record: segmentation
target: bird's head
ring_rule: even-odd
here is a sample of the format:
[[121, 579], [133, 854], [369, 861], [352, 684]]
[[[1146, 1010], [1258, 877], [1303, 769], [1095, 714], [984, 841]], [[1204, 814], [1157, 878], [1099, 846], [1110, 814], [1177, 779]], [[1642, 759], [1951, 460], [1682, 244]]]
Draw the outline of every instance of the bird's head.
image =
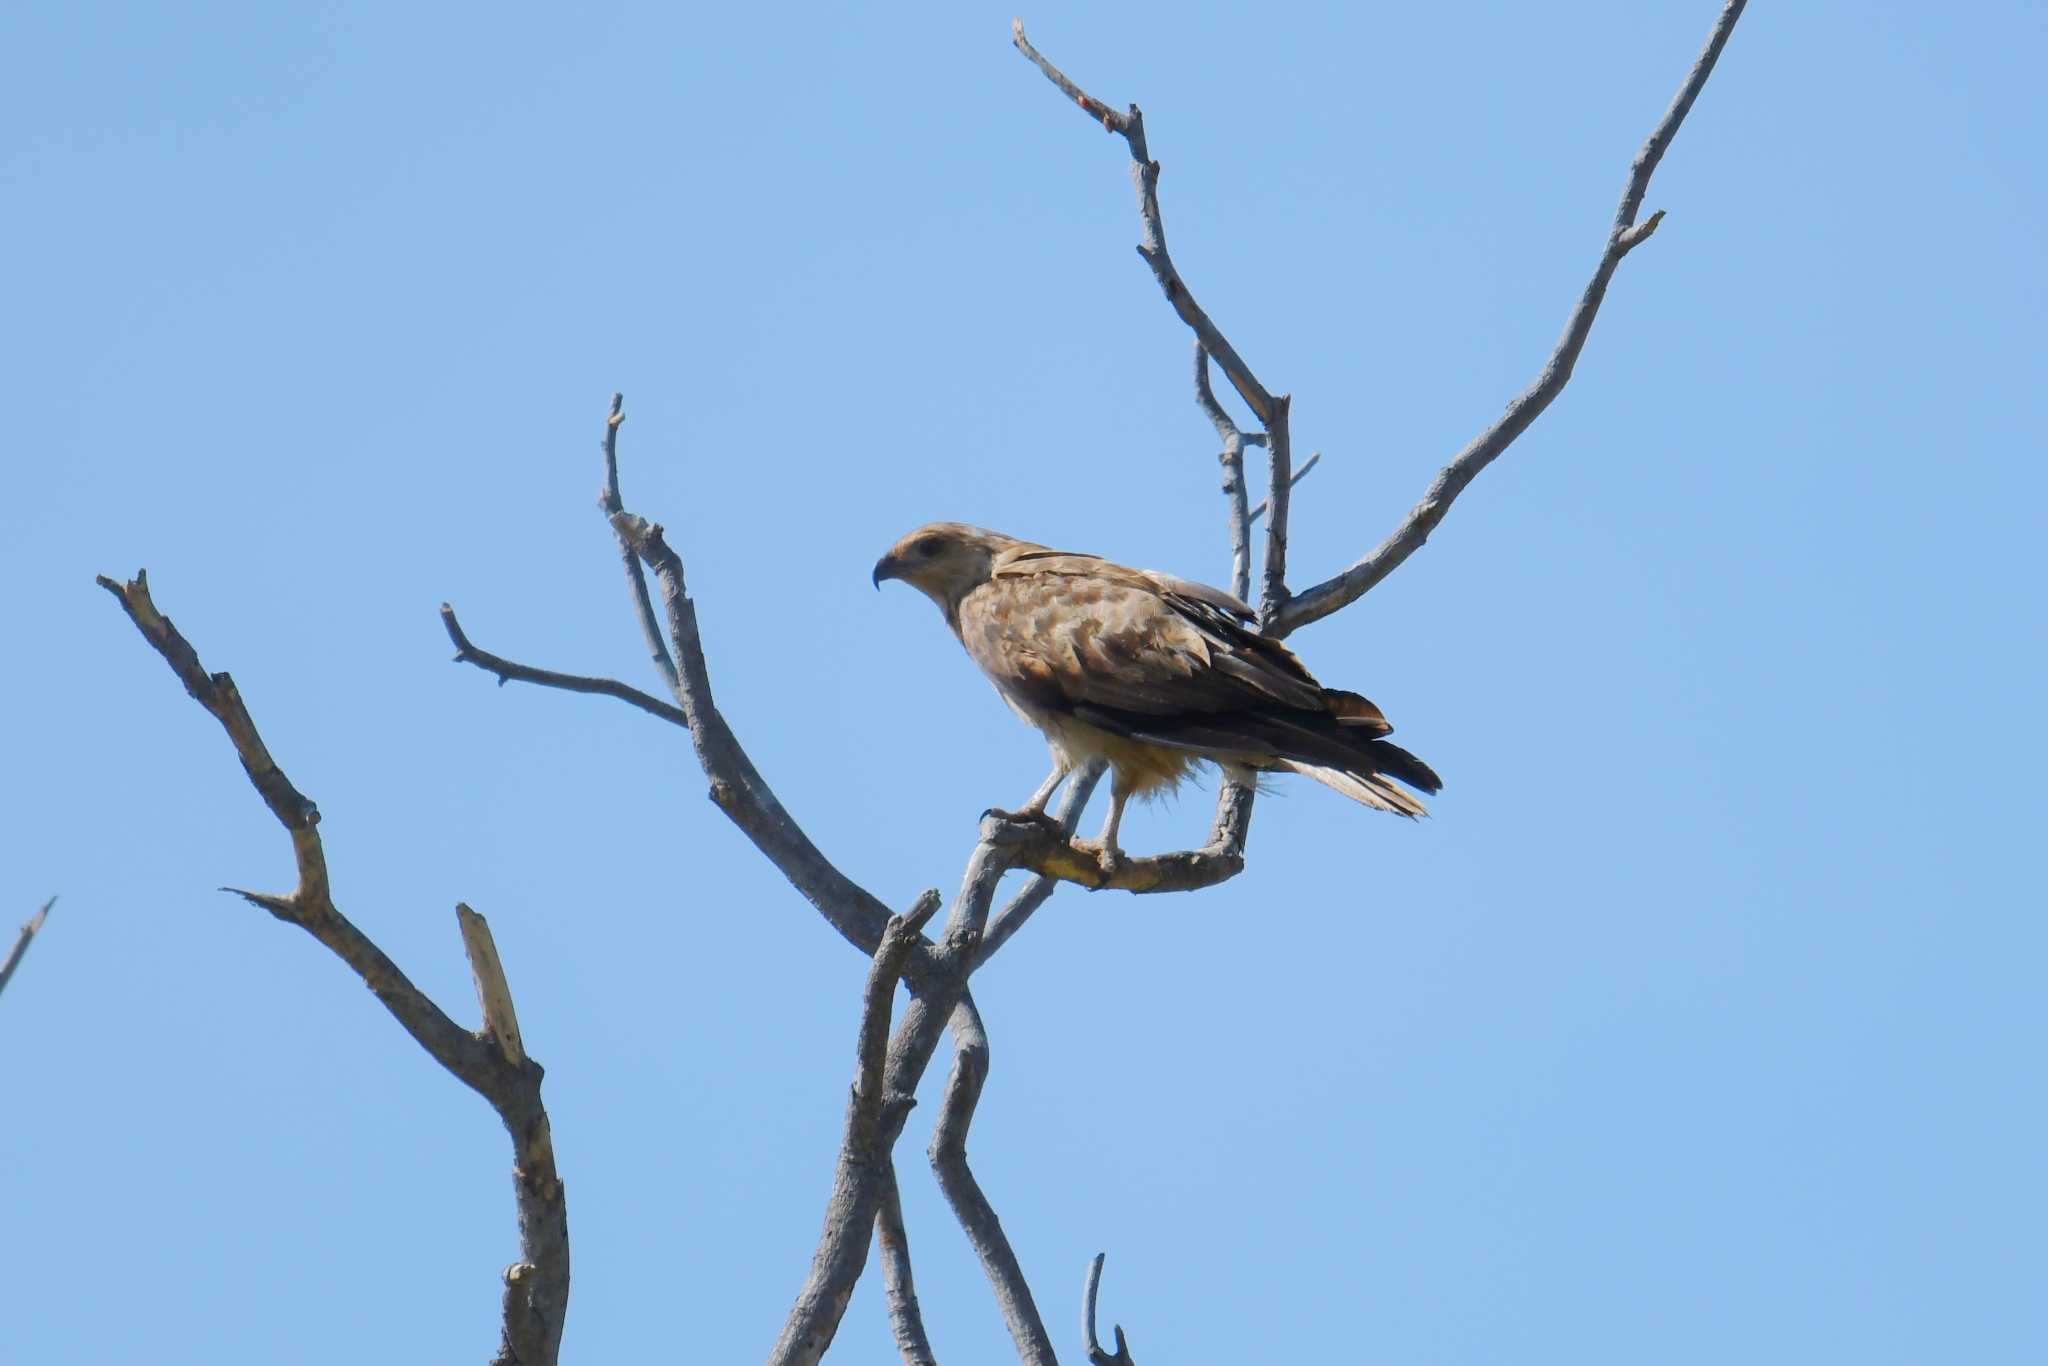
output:
[[884, 579], [899, 579], [927, 594], [952, 620], [962, 598], [990, 578], [995, 557], [1020, 543], [1016, 538], [960, 523], [942, 522], [923, 525], [898, 540], [874, 566], [873, 581], [878, 589]]

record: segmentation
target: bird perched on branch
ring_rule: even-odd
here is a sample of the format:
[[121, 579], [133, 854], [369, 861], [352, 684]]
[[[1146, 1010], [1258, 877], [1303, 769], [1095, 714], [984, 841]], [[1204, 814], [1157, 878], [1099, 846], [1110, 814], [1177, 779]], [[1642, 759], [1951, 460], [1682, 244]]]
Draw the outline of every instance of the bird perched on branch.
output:
[[1363, 804], [1413, 818], [1426, 810], [1400, 783], [1433, 795], [1441, 782], [1427, 764], [1384, 738], [1392, 729], [1378, 707], [1359, 694], [1322, 687], [1287, 647], [1258, 633], [1250, 607], [1213, 587], [956, 523], [932, 523], [906, 534], [874, 565], [873, 580], [900, 579], [931, 597], [964, 647], [1014, 710], [1046, 735], [1054, 760], [1051, 774], [1013, 817], [1037, 818], [1066, 775], [1099, 759], [1112, 766], [1112, 803], [1098, 839], [1076, 842], [1110, 868], [1121, 858], [1117, 830], [1128, 798], [1174, 786], [1199, 760], [1212, 760], [1239, 782], [1252, 783], [1259, 772], [1291, 771], [1313, 778]]

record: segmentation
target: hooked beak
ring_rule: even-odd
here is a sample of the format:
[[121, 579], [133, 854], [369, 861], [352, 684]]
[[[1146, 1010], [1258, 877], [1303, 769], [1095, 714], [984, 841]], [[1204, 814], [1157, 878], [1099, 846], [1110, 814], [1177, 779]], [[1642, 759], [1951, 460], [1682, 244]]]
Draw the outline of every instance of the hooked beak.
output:
[[874, 566], [872, 578], [874, 586], [878, 591], [883, 580], [901, 577], [902, 562], [892, 555], [885, 555]]

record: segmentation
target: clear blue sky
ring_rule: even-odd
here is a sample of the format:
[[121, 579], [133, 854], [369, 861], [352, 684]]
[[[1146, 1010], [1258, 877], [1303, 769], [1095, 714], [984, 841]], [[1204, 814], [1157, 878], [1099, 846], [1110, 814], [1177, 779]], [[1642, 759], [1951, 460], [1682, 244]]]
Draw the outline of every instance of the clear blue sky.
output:
[[[952, 517], [1215, 581], [1227, 574], [1212, 436], [1189, 397], [1187, 339], [1140, 264], [1122, 144], [1091, 128], [1009, 47], [1007, 7], [13, 5], [0, 18], [7, 449], [0, 526], [6, 631], [0, 925], [64, 897], [0, 1006], [1, 1330], [20, 1363], [481, 1361], [514, 1242], [503, 1134], [324, 951], [215, 887], [289, 885], [290, 852], [218, 733], [91, 579], [148, 566], [161, 605], [244, 690], [280, 762], [321, 807], [339, 903], [459, 1018], [474, 1011], [450, 908], [465, 899], [491, 918], [547, 1081], [575, 1238], [569, 1361], [758, 1361], [805, 1270], [829, 1183], [863, 965], [716, 814], [681, 735], [608, 701], [506, 687], [450, 663], [434, 607], [452, 599], [479, 643], [534, 662], [650, 682], [595, 494], [604, 403], [626, 391], [626, 493], [685, 553], [726, 714], [825, 850], [892, 903], [956, 881], [980, 808], [1027, 793], [1044, 760], [914, 594], [870, 590], [874, 556], [912, 523]], [[1104, 1304], [1146, 1361], [2034, 1363], [2045, 1359], [2042, 838], [2043, 9], [1757, 3], [1651, 189], [1665, 226], [1625, 263], [1570, 391], [1380, 592], [1295, 641], [1326, 679], [1371, 694], [1448, 781], [1432, 821], [1410, 827], [1303, 784], [1261, 804], [1246, 875], [1197, 897], [1059, 896], [977, 983], [995, 1059], [972, 1150], [1069, 1360], [1085, 1261], [1110, 1252]], [[1437, 467], [1534, 374], [1594, 260], [1631, 155], [1693, 58], [1714, 3], [1300, 8], [1051, 4], [1024, 12], [1035, 40], [1100, 97], [1146, 108], [1176, 255], [1202, 299], [1294, 413], [1297, 448], [1328, 453], [1295, 505], [1297, 582], [1330, 573], [1387, 531]], [[923, 1163], [930, 1096], [900, 1150], [924, 1304], [943, 1360], [1002, 1361], [1008, 1339]], [[848, 1312], [835, 1361], [893, 1361], [872, 1276]], [[1138, 852], [1200, 839], [1207, 793], [1129, 822]]]

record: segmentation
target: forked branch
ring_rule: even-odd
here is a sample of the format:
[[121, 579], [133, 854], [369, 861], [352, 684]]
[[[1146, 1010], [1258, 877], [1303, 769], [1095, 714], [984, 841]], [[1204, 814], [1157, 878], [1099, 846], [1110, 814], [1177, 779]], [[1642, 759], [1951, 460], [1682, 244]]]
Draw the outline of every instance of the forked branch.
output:
[[512, 1138], [521, 1259], [507, 1270], [498, 1366], [554, 1366], [567, 1308], [570, 1268], [565, 1196], [556, 1168], [548, 1118], [541, 1100], [542, 1067], [526, 1055], [501, 963], [486, 922], [466, 906], [458, 907], [458, 922], [482, 1009], [485, 1027], [475, 1034], [462, 1028], [416, 987], [376, 945], [339, 911], [332, 901], [316, 805], [300, 793], [275, 763], [229, 674], [207, 674], [194, 648], [152, 602], [145, 572], [130, 581], [96, 580], [117, 598], [144, 638], [166, 660], [187, 690], [225, 729], [251, 782], [291, 837], [299, 885], [288, 894], [237, 892], [278, 918], [304, 929], [351, 968], [428, 1054], [492, 1105]]
[[626, 510], [612, 511], [609, 520], [619, 537], [656, 576], [676, 665], [675, 696], [684, 713], [700, 765], [710, 782], [710, 797], [845, 939], [872, 954], [878, 950], [890, 915], [884, 903], [842, 873], [812, 842], [767, 784], [715, 705], [693, 602], [688, 595], [681, 558], [667, 543], [662, 527]]
[[911, 1107], [916, 1086], [928, 1066], [952, 1010], [964, 994], [976, 944], [999, 873], [985, 857], [972, 861], [927, 974], [911, 986], [912, 998], [892, 1036], [887, 1033], [889, 1003], [912, 946], [922, 943], [918, 930], [937, 908], [937, 893], [927, 893], [909, 917], [891, 917], [872, 963], [863, 994], [856, 1077], [822, 1230], [809, 1270], [768, 1360], [771, 1366], [814, 1366], [830, 1346], [865, 1265], [870, 1239], [895, 1175], [891, 1153]]
[[1540, 416], [1568, 383], [1614, 273], [1623, 257], [1650, 237], [1664, 217], [1661, 210], [1639, 223], [1636, 218], [1655, 170], [1718, 61], [1747, 0], [1727, 0], [1713, 28], [1667, 110], [1636, 155], [1601, 256], [1552, 353], [1534, 382], [1510, 403], [1500, 418], [1480, 433], [1435, 476], [1422, 497], [1387, 538], [1342, 573], [1290, 599], [1266, 625], [1269, 633], [1280, 637], [1343, 608], [1372, 589], [1425, 543], [1460, 493]]

